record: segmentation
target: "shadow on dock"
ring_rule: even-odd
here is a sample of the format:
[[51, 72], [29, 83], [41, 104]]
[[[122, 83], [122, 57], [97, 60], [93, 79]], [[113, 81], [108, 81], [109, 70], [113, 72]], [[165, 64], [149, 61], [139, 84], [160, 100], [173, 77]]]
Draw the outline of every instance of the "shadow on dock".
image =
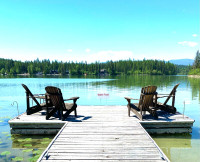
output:
[[77, 115], [76, 119], [74, 116], [72, 117], [69, 116], [65, 121], [72, 122], [82, 122], [88, 120], [92, 118], [92, 116], [89, 116]]

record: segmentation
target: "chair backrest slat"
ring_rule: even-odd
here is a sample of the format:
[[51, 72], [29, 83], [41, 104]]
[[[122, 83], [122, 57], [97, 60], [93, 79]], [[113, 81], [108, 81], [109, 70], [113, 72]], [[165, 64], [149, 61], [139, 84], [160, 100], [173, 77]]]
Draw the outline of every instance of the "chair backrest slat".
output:
[[29, 89], [25, 84], [22, 84], [23, 88], [27, 91], [26, 92], [28, 98], [29, 96], [34, 100], [38, 107], [39, 106], [40, 108], [40, 104], [39, 103]]
[[148, 110], [148, 109], [151, 105], [152, 107], [154, 103], [153, 100], [155, 95], [157, 95], [156, 89], [158, 88], [155, 86], [146, 86], [148, 87], [143, 87], [141, 90], [141, 92], [139, 104], [139, 108], [143, 110], [143, 111]]
[[163, 105], [166, 105], [168, 101], [169, 101], [172, 96], [175, 96], [176, 90], [180, 83], [179, 83], [174, 86], [174, 87], [165, 101]]
[[54, 107], [55, 106], [57, 108], [61, 109], [65, 108], [65, 106], [61, 90], [59, 88], [51, 86], [47, 86], [45, 89], [46, 91], [49, 95], [51, 101]]

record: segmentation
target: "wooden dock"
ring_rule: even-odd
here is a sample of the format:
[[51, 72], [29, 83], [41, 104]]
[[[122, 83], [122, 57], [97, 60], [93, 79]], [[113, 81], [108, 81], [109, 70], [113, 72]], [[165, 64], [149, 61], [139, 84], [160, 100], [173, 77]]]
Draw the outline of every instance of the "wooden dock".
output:
[[[191, 133], [194, 120], [186, 116], [184, 116], [178, 112], [175, 114], [170, 114], [162, 111], [158, 112], [159, 117], [158, 120], [154, 120], [151, 116], [147, 114], [142, 121], [135, 117], [133, 113], [131, 113], [131, 117], [128, 118], [128, 111], [126, 106], [78, 106], [78, 117], [74, 119], [73, 113], [68, 117], [66, 121], [62, 121], [55, 118], [51, 118], [50, 120], [46, 120], [44, 112], [40, 112], [30, 115], [23, 114], [15, 118], [10, 120], [9, 122], [11, 129], [11, 134], [57, 134], [66, 122], [84, 122], [96, 120], [98, 114], [102, 118], [101, 121], [114, 120], [118, 117], [124, 117], [129, 122], [133, 120], [139, 122], [148, 133], [160, 134], [167, 133]], [[110, 118], [105, 120], [105, 117]], [[100, 118], [97, 119], [100, 120]]]
[[147, 115], [143, 121], [138, 121], [148, 133], [153, 134], [161, 134], [168, 133], [166, 134], [183, 133], [192, 133], [192, 129], [194, 121], [194, 120], [185, 115], [182, 114], [178, 112], [176, 112], [176, 114], [167, 113], [164, 111], [157, 111], [158, 115], [158, 119], [156, 120], [153, 119], [152, 116], [148, 115], [148, 112]]
[[163, 152], [162, 152], [154, 141], [140, 124], [137, 118], [128, 117], [127, 112], [127, 108], [124, 106], [78, 106], [78, 114], [80, 114], [77, 119], [73, 118], [69, 119], [49, 145], [42, 155], [38, 161], [44, 162], [45, 161], [82, 161], [93, 161], [97, 162], [104, 161], [122, 161], [126, 162], [131, 161], [169, 161]]
[[131, 117], [128, 117], [128, 111], [126, 106], [78, 106], [77, 113], [78, 111], [78, 117], [74, 117], [73, 113], [68, 117], [66, 121], [61, 121], [56, 118], [52, 118], [46, 121], [44, 112], [39, 112], [31, 115], [27, 115], [24, 113], [17, 117], [9, 121], [12, 134], [56, 134], [56, 136], [41, 156], [38, 161], [77, 161], [81, 162], [88, 161], [93, 161], [97, 162], [104, 161], [125, 161], [169, 161], [148, 133], [191, 133], [194, 120], [177, 112], [176, 114], [171, 114], [160, 112], [158, 120], [154, 120], [151, 116], [147, 114], [142, 122], [131, 113]]

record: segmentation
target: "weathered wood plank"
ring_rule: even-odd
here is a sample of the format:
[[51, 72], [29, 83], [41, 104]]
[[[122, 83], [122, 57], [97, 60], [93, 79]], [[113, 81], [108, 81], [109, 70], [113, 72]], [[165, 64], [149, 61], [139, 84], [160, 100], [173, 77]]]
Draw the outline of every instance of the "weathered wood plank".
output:
[[83, 126], [75, 127], [68, 125], [70, 128], [70, 129], [63, 130], [63, 132], [71, 131], [76, 130], [74, 131], [78, 130], [82, 130], [81, 131], [86, 129], [87, 127], [87, 130], [92, 130], [96, 129], [100, 130], [104, 129], [102, 130], [129, 130], [140, 129], [141, 126], [137, 125], [139, 126], [108, 126], [104, 125], [104, 126], [100, 124], [99, 125], [93, 126]]
[[[48, 153], [52, 156], [66, 156], [66, 155], [70, 157], [71, 156], [75, 156], [73, 157], [77, 156], [77, 154], [78, 152], [78, 155], [83, 156], [94, 156], [98, 157], [107, 156], [113, 157], [114, 156], [118, 156], [118, 159], [120, 156], [120, 158], [124, 156], [128, 156], [132, 157], [139, 156], [154, 156], [158, 158], [156, 159], [160, 159], [160, 156], [158, 156], [158, 152], [131, 152], [125, 151], [127, 152], [119, 152], [119, 150], [118, 150], [115, 152], [105, 152], [105, 150], [101, 150], [103, 151], [93, 152], [82, 152], [84, 151], [79, 152], [75, 151], [77, 152], [58, 152], [59, 151], [51, 152], [53, 151], [49, 152]], [[66, 159], [69, 157], [65, 157]]]
[[[74, 162], [89, 162], [87, 161], [92, 162], [101, 162], [105, 161], [114, 162], [128, 162], [132, 161], [143, 162], [163, 162], [163, 160], [157, 160], [153, 159], [155, 160], [146, 159], [140, 160], [137, 159], [133, 160], [135, 159], [129, 160], [122, 159], [118, 160], [112, 160], [114, 159], [110, 160], [96, 160], [92, 159], [82, 160], [73, 160], [59, 159], [61, 160], [56, 160], [56, 162], [66, 162], [64, 161], [69, 162], [67, 161]], [[47, 161], [50, 162], [55, 162], [55, 160], [49, 160]], [[41, 162], [45, 162], [48, 160], [45, 159], [46, 160], [41, 160]]]
[[192, 133], [192, 128], [161, 128], [157, 129], [146, 129], [147, 132], [151, 134], [162, 134], [167, 133], [167, 134], [171, 133], [169, 134], [182, 133]]
[[128, 139], [130, 138], [134, 140], [135, 138], [135, 140], [139, 139], [143, 139], [148, 138], [145, 133], [141, 134], [135, 134], [134, 137], [134, 139], [131, 133], [130, 135], [128, 134], [126, 134], [126, 136], [118, 134], [114, 136], [111, 134], [74, 134], [76, 135], [72, 134], [74, 135], [70, 134], [66, 134], [68, 135], [62, 133], [62, 134], [59, 135], [59, 138], [71, 138], [69, 139], [73, 138], [73, 139], [77, 138], [82, 139], [80, 138], [87, 139], [116, 139], [114, 138]]
[[84, 125], [80, 126], [81, 125], [77, 122], [73, 124], [74, 123], [70, 122], [69, 121], [68, 126], [75, 128], [73, 127], [92, 127], [99, 126], [97, 127], [101, 126], [114, 127], [131, 127], [140, 126], [140, 124], [136, 122], [126, 122], [122, 120], [123, 121], [117, 122], [85, 122]]
[[101, 148], [96, 148], [88, 149], [90, 148], [85, 149], [75, 148], [70, 148], [62, 149], [60, 148], [56, 149], [52, 149], [47, 152], [49, 153], [53, 152], [66, 153], [95, 153], [99, 152], [104, 153], [118, 153], [120, 152], [122, 154], [151, 154], [159, 153], [159, 151], [154, 147], [150, 148], [152, 149], [146, 148], [124, 148], [126, 147], [122, 148], [121, 147], [119, 148], [105, 148], [99, 149]]
[[[69, 120], [62, 130], [52, 142], [49, 146], [45, 153], [39, 160], [44, 161], [48, 156], [48, 160], [60, 161], [102, 161], [137, 161], [163, 161], [163, 157], [168, 160], [162, 152], [155, 144], [155, 142], [150, 138], [146, 132], [139, 123], [137, 119], [128, 117], [126, 109], [122, 107], [113, 107], [109, 109], [109, 108], [98, 106], [93, 109], [92, 108], [84, 107], [84, 109], [81, 113], [85, 116], [80, 116], [78, 122], [71, 121]], [[117, 109], [115, 112], [115, 108]]]
[[148, 128], [191, 128], [193, 124], [194, 123], [178, 123], [164, 124], [156, 123], [158, 124], [142, 124], [142, 125], [145, 129]]
[[58, 133], [60, 129], [11, 129], [10, 132], [11, 130], [11, 134], [19, 134], [28, 135], [32, 134], [33, 136], [33, 134], [38, 135], [42, 135], [43, 133], [43, 135], [47, 134], [50, 135], [54, 135]]
[[137, 130], [137, 132], [133, 130], [129, 129], [131, 130], [126, 129], [128, 130], [124, 129], [120, 130], [112, 129], [109, 130], [108, 128], [103, 129], [105, 130], [101, 129], [97, 129], [93, 130], [87, 129], [89, 130], [85, 129], [73, 130], [74, 129], [64, 131], [63, 133], [65, 134], [69, 133], [67, 134], [78, 133], [95, 133], [93, 134], [97, 133], [101, 133], [102, 132], [104, 134], [109, 133], [116, 134], [116, 133], [123, 134], [121, 133], [126, 134], [131, 134], [140, 133], [144, 133], [144, 131], [142, 130]]
[[55, 141], [54, 144], [55, 145], [60, 146], [64, 146], [62, 145], [71, 147], [75, 146], [80, 147], [86, 146], [84, 147], [90, 147], [95, 145], [95, 147], [116, 147], [120, 145], [123, 145], [125, 147], [131, 145], [135, 144], [134, 145], [134, 147], [137, 146], [141, 146], [142, 144], [142, 147], [152, 147], [155, 145], [151, 142], [149, 141], [141, 142], [143, 141], [136, 143], [131, 142], [117, 141], [101, 141], [97, 142], [91, 141], [83, 142], [85, 141], [81, 141], [78, 143], [79, 142], [74, 143], [76, 142], [72, 142], [64, 143]]
[[103, 141], [101, 140], [112, 141], [120, 140], [123, 141], [133, 141], [135, 142], [141, 140], [141, 138], [143, 138], [142, 140], [145, 141], [150, 139], [147, 136], [143, 135], [135, 135], [134, 138], [135, 136], [134, 140], [132, 136], [126, 136], [118, 137], [112, 136], [114, 137], [109, 137], [105, 138], [107, 137], [96, 136], [94, 135], [93, 137], [93, 135], [89, 137], [87, 136], [82, 136], [84, 137], [79, 136], [78, 138], [78, 136], [72, 137], [74, 136], [69, 137], [65, 136], [66, 137], [58, 137], [60, 138], [56, 140], [59, 141], [70, 141], [68, 140], [72, 141], [70, 142], [79, 140], [82, 141], [80, 140], [89, 141]]
[[[92, 161], [96, 162], [101, 161], [140, 161], [163, 161], [163, 155], [167, 161], [168, 160], [152, 139], [141, 126], [140, 121], [134, 117], [128, 117], [126, 106], [78, 106], [78, 116], [76, 119], [72, 113], [66, 121], [61, 121], [56, 118], [52, 118], [51, 120], [46, 120], [44, 115], [39, 112], [28, 116], [25, 114], [21, 115], [19, 119], [14, 119], [10, 121], [11, 127], [27, 129], [26, 132], [30, 133], [40, 129], [41, 127], [46, 128], [55, 128], [51, 131], [58, 131], [60, 126], [66, 123], [65, 127], [52, 142], [47, 149], [49, 157], [48, 161], [76, 161], [80, 162], [88, 161]], [[160, 118], [156, 121], [152, 119], [146, 119], [143, 124], [146, 125], [147, 129], [152, 130], [160, 125], [159, 129], [172, 128], [176, 127], [181, 128], [186, 128], [192, 125], [194, 121], [189, 118], [178, 113], [174, 115]], [[28, 128], [34, 128], [32, 130]], [[43, 156], [44, 159], [47, 157]], [[45, 160], [39, 159], [43, 161]]]
[[28, 123], [30, 124], [10, 124], [10, 127], [15, 129], [24, 128], [24, 129], [31, 128], [40, 128], [40, 129], [44, 128], [45, 129], [46, 128], [51, 129], [55, 129], [56, 128], [61, 129], [65, 123], [57, 123], [53, 124], [55, 123], [47, 124], [49, 123], [44, 124], [40, 123], [42, 124], [32, 124]]
[[[91, 144], [90, 146], [88, 145], [84, 147], [84, 145], [80, 145], [78, 146], [80, 150], [81, 149], [104, 149], [104, 148], [108, 149], [112, 149], [117, 147], [121, 149], [124, 149], [126, 147], [128, 149], [134, 148], [136, 149], [140, 148], [138, 149], [142, 148], [141, 149], [143, 148], [144, 149], [150, 149], [155, 148], [155, 145], [143, 145], [139, 144], [141, 145], [137, 144], [138, 145], [132, 144], [134, 146], [126, 145], [127, 146], [123, 145], [122, 146], [118, 145], [117, 146], [115, 145], [97, 145]], [[53, 149], [62, 149], [60, 148], [65, 149], [73, 149], [77, 148], [77, 145], [54, 145], [50, 148]]]
[[[47, 131], [49, 131], [48, 134], [53, 134], [57, 133], [60, 128], [66, 123], [70, 125], [72, 124], [73, 128], [71, 129], [76, 129], [73, 127], [79, 127], [80, 122], [85, 123], [81, 127], [87, 128], [90, 124], [91, 127], [103, 127], [107, 126], [107, 130], [111, 126], [121, 127], [132, 126], [137, 126], [141, 123], [146, 130], [150, 133], [189, 133], [193, 130], [191, 128], [193, 125], [194, 120], [177, 112], [177, 113], [170, 116], [169, 114], [163, 114], [159, 116], [158, 120], [154, 120], [151, 118], [147, 118], [146, 117], [144, 121], [140, 121], [133, 116], [129, 118], [127, 116], [127, 106], [78, 106], [78, 116], [79, 117], [75, 118], [73, 112], [66, 121], [62, 121], [57, 118], [51, 118], [51, 120], [46, 120], [44, 115], [40, 112], [31, 115], [27, 115], [24, 113], [19, 116], [20, 119], [14, 118], [9, 121], [10, 127], [12, 128], [11, 133], [16, 134], [14, 133], [21, 134], [46, 134]], [[40, 129], [45, 129], [42, 131], [38, 130]], [[174, 128], [172, 129], [165, 129], [167, 128]], [[181, 128], [187, 128], [185, 129], [179, 129]], [[147, 115], [148, 117], [148, 112]], [[65, 134], [68, 135], [70, 134]]]
[[107, 160], [111, 159], [111, 160], [115, 159], [118, 160], [122, 159], [129, 160], [141, 160], [145, 159], [148, 160], [146, 159], [153, 160], [159, 160], [161, 159], [160, 155], [156, 154], [158, 155], [153, 154], [151, 155], [140, 155], [136, 154], [138, 155], [122, 154], [111, 154], [107, 155], [103, 154], [78, 154], [78, 157], [77, 154], [72, 155], [68, 154], [67, 153], [67, 157], [66, 154], [61, 154], [59, 153], [54, 155], [51, 154], [48, 159], [51, 160], [58, 160], [62, 159], [71, 160], [84, 160], [88, 159], [95, 160]]

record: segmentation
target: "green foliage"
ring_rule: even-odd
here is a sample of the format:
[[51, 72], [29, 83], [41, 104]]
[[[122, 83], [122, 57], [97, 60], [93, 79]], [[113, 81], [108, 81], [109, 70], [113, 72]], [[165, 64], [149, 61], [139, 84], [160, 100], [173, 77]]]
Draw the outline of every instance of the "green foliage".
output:
[[49, 144], [49, 142], [48, 141], [45, 141], [41, 142], [41, 144]]
[[33, 157], [28, 159], [30, 162], [36, 162], [40, 156], [41, 155], [37, 155]]
[[196, 68], [200, 68], [200, 56], [199, 49], [196, 53], [195, 60], [194, 58], [194, 63], [193, 67]]
[[13, 137], [11, 137], [7, 139], [11, 140], [15, 140], [14, 139]]
[[190, 68], [190, 70], [188, 74], [191, 75], [200, 75], [200, 54], [199, 49], [196, 53], [195, 60], [194, 58], [194, 63], [192, 68]]
[[190, 64], [189, 66], [183, 65], [176, 65], [177, 70], [177, 74], [182, 75], [187, 75], [189, 73], [191, 66], [190, 68]]
[[23, 152], [30, 152], [34, 150], [32, 149], [25, 149], [27, 150], [23, 150]]
[[43, 151], [41, 150], [37, 150], [32, 152], [34, 153], [32, 154], [41, 155]]
[[58, 73], [62, 75], [64, 75], [69, 72], [70, 72], [71, 75], [85, 75], [83, 74], [96, 75], [102, 74], [105, 75], [128, 75], [139, 74], [162, 75], [173, 75], [177, 74], [177, 70], [175, 65], [171, 63], [163, 61], [153, 60], [145, 60], [145, 59], [141, 61], [140, 60], [134, 61], [136, 60], [130, 60], [109, 61], [103, 63], [99, 62], [98, 62], [87, 64], [87, 62], [81, 62], [77, 63], [71, 62], [62, 62], [54, 61], [50, 62], [50, 60], [45, 60], [39, 61], [41, 60], [37, 59], [34, 61], [20, 62], [22, 61], [15, 61], [8, 59], [0, 59], [0, 73], [3, 74], [9, 74], [13, 75], [18, 74], [28, 73], [31, 75], [39, 73], [43, 73], [44, 75], [49, 74], [53, 74]]
[[23, 157], [16, 157], [11, 159], [13, 160], [11, 161], [23, 161], [24, 160]]
[[19, 139], [16, 141], [20, 142], [24, 142], [26, 140], [22, 139]]
[[5, 151], [1, 153], [2, 156], [6, 155], [10, 155], [12, 153], [9, 151]]
[[28, 147], [32, 147], [32, 144], [25, 144], [22, 146]]
[[197, 69], [191, 69], [188, 74], [191, 75], [200, 75], [200, 68], [195, 68]]
[[0, 73], [4, 75], [6, 71], [5, 70], [3, 67], [0, 71]]
[[27, 138], [23, 141], [29, 142], [32, 141], [32, 138]]

